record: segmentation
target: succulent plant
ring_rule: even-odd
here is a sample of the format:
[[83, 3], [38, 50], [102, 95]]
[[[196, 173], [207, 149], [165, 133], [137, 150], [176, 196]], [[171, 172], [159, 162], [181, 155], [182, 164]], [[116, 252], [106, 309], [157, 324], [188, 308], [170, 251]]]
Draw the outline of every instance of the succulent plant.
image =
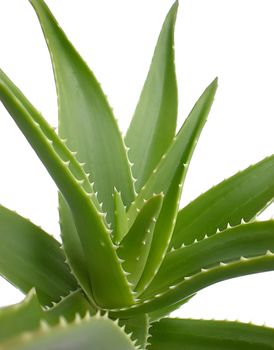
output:
[[274, 198], [274, 159], [273, 155], [223, 181], [203, 194], [183, 208], [179, 209], [181, 192], [191, 157], [210, 110], [217, 87], [217, 78], [206, 88], [177, 133], [177, 91], [174, 60], [174, 29], [178, 2], [173, 3], [161, 30], [147, 78], [131, 123], [124, 139], [118, 128], [116, 119], [97, 80], [67, 38], [43, 0], [30, 0], [40, 22], [51, 56], [57, 90], [59, 111], [59, 125], [57, 133], [5, 74], [0, 70], [0, 99], [44, 165], [58, 187], [60, 222], [62, 245], [46, 232], [18, 214], [4, 207], [0, 206], [0, 274], [27, 295], [23, 302], [0, 309], [0, 349], [101, 349], [126, 350], [139, 348], [152, 350], [181, 349], [197, 350], [216, 349], [256, 349], [261, 350], [274, 349], [274, 329], [235, 322], [180, 319], [169, 318], [169, 314], [192, 298], [198, 291], [214, 283], [238, 276], [274, 270], [274, 221], [256, 221], [256, 217]]

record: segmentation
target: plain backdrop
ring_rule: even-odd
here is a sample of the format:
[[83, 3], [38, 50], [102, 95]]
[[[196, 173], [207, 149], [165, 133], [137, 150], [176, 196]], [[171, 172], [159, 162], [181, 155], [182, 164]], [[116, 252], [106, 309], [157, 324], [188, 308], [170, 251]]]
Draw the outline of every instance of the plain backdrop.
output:
[[[240, 170], [274, 152], [274, 0], [181, 0], [177, 19], [175, 44], [179, 94], [179, 123], [181, 124], [202, 91], [215, 77], [219, 76], [219, 87], [213, 108], [192, 160], [183, 193], [182, 206], [213, 185]], [[160, 28], [172, 1], [168, 0], [47, 0], [48, 4], [69, 37], [99, 79], [119, 121], [120, 128], [125, 132], [133, 112], [147, 72]], [[0, 0], [0, 66], [22, 90], [53, 126], [57, 126], [57, 110], [54, 83], [49, 56], [39, 25], [33, 10], [27, 0]], [[18, 212], [57, 237], [59, 233], [56, 188], [46, 171], [2, 106], [0, 107], [0, 203]], [[274, 272], [260, 274], [231, 280], [206, 288], [175, 314], [183, 317], [227, 319], [236, 319], [274, 326]], [[22, 300], [22, 295], [13, 287], [1, 279], [0, 284], [0, 304], [5, 305]], [[270, 218], [274, 213], [274, 206], [270, 207], [260, 219]]]

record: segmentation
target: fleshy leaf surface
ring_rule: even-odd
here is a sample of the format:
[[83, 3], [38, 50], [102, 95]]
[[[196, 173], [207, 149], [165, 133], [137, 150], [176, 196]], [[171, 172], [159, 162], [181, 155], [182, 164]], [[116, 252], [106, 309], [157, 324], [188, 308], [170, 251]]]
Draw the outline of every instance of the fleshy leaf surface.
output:
[[116, 244], [120, 243], [120, 242], [127, 233], [128, 231], [128, 223], [126, 211], [126, 207], [123, 202], [121, 194], [121, 192], [118, 192], [115, 187], [113, 195], [114, 205], [114, 219], [113, 236], [113, 240]]
[[241, 220], [250, 221], [257, 214], [263, 210], [274, 198], [274, 184], [273, 180], [274, 174], [274, 156], [272, 155], [225, 180], [200, 196], [185, 207], [179, 211], [170, 247], [178, 248], [183, 244], [189, 244], [195, 241], [195, 239], [199, 240], [203, 238], [205, 234], [210, 235], [214, 234], [218, 228], [222, 230], [227, 227], [228, 222], [232, 226], [239, 224]]
[[149, 334], [149, 328], [150, 328], [148, 315], [144, 314], [142, 314], [125, 320], [121, 319], [119, 322], [119, 325], [125, 326], [125, 330], [127, 334], [128, 334], [132, 333], [131, 338], [136, 341], [136, 345], [141, 347], [139, 348], [142, 349], [146, 349], [147, 345], [147, 341]]
[[175, 223], [180, 200], [182, 179], [185, 173], [185, 165], [182, 159], [179, 164], [173, 180], [167, 193], [164, 198], [162, 207], [156, 222], [148, 255], [144, 269], [140, 279], [135, 289], [140, 294], [148, 286], [155, 276], [159, 269], [163, 261], [170, 242]]
[[16, 213], [0, 205], [0, 274], [24, 293], [28, 293], [31, 288], [35, 287], [41, 304], [49, 304], [53, 301], [59, 301], [61, 296], [69, 295], [69, 292], [78, 288], [77, 282], [70, 272], [68, 267], [65, 263], [65, 257], [60, 248], [60, 243], [40, 228]]
[[46, 310], [41, 307], [34, 288], [31, 290], [22, 302], [8, 307], [0, 308], [0, 344], [10, 339], [15, 338], [21, 335], [25, 332], [36, 331], [40, 326], [41, 322], [45, 321], [51, 325], [58, 323], [61, 316], [72, 322], [78, 314], [79, 317], [84, 317], [87, 311], [94, 312], [90, 307], [81, 291], [74, 292], [65, 297], [58, 303], [54, 303], [54, 306]]
[[21, 334], [26, 331], [33, 330], [39, 328], [39, 324], [43, 314], [43, 312], [36, 294], [34, 289], [32, 289], [21, 303], [6, 307], [0, 309], [0, 343], [1, 345], [7, 340], [17, 336]]
[[186, 276], [182, 281], [175, 285], [171, 286], [166, 290], [147, 299], [142, 301], [138, 304], [121, 309], [115, 309], [111, 310], [111, 314], [115, 315], [115, 317], [123, 317], [135, 315], [142, 313], [148, 313], [183, 300], [191, 296], [200, 290], [215, 283], [232, 278], [257, 273], [272, 271], [274, 268], [274, 255], [271, 251], [267, 251], [264, 255], [246, 259], [240, 259], [226, 264], [221, 262], [220, 264], [205, 271], [201, 271], [192, 276]]
[[62, 241], [64, 249], [66, 253], [69, 266], [73, 273], [76, 277], [78, 282], [81, 287], [87, 294], [90, 300], [92, 300], [92, 291], [90, 283], [88, 268], [86, 264], [85, 256], [73, 217], [70, 209], [68, 205], [60, 193], [58, 194], [59, 204], [59, 218], [61, 234]]
[[91, 317], [87, 314], [84, 320], [76, 319], [74, 323], [67, 323], [65, 319], [61, 318], [59, 324], [53, 327], [47, 327], [45, 322], [38, 331], [26, 333], [21, 337], [3, 345], [3, 350], [55, 350], [59, 349], [74, 350], [88, 350], [92, 349], [109, 350], [110, 348], [114, 350], [136, 350], [134, 344], [128, 335], [118, 326], [117, 322], [114, 322], [106, 317], [97, 315]]
[[171, 305], [168, 305], [162, 308], [161, 308], [149, 313], [148, 315], [150, 323], [153, 323], [161, 320], [162, 318], [167, 317], [174, 311], [178, 309], [183, 305], [189, 301], [194, 295], [187, 298], [182, 301], [183, 300], [181, 300]]
[[153, 324], [151, 331], [151, 337], [149, 340], [151, 344], [148, 348], [150, 350], [182, 350], [221, 350], [270, 350], [274, 349], [274, 330], [270, 328], [262, 326], [257, 326], [250, 324], [243, 324], [238, 322], [220, 321], [195, 320], [183, 319], [173, 319], [167, 318]]
[[[135, 200], [128, 210], [129, 226], [133, 223], [137, 215], [138, 211], [144, 204], [143, 200], [151, 197], [155, 193], [162, 193], [166, 194], [171, 184], [180, 162], [188, 165], [203, 127], [205, 123], [213, 101], [217, 87], [217, 79], [215, 79], [207, 88], [201, 96], [190, 113], [183, 125], [171, 144], [167, 151], [162, 157], [159, 163], [152, 173], [144, 186], [143, 186]], [[185, 171], [188, 169], [185, 166]]]
[[166, 151], [172, 141], [176, 131], [177, 109], [177, 88], [174, 58], [174, 29], [178, 5], [177, 0], [170, 10], [163, 25], [155, 50], [149, 71], [138, 103], [132, 120], [125, 138], [125, 142], [129, 149], [129, 157], [133, 164], [133, 174], [136, 179], [135, 188], [138, 193], [159, 161], [161, 157]]
[[[30, 103], [22, 93], [9, 79], [1, 70], [0, 72], [0, 99], [8, 111], [49, 172], [69, 206], [71, 210], [75, 224], [85, 256], [87, 266], [92, 287], [92, 293], [97, 303], [104, 307], [108, 307], [112, 305], [129, 305], [133, 303], [133, 297], [130, 288], [123, 271], [110, 236], [110, 231], [107, 227], [104, 214], [100, 212], [94, 201], [94, 193], [93, 188], [89, 182], [87, 176], [73, 155], [46, 121]], [[109, 290], [109, 280], [113, 280], [113, 288]]]
[[53, 303], [52, 307], [43, 311], [43, 315], [42, 319], [47, 321], [49, 324], [53, 325], [59, 322], [60, 317], [64, 317], [68, 322], [74, 321], [75, 317], [79, 317], [83, 318], [88, 311], [92, 315], [96, 314], [95, 310], [88, 301], [82, 290], [78, 290], [71, 293], [67, 296], [61, 299], [60, 303]]
[[112, 224], [114, 219], [112, 194], [115, 186], [121, 192], [125, 205], [129, 205], [134, 197], [134, 189], [125, 147], [122, 138], [111, 109], [99, 84], [91, 71], [67, 38], [48, 8], [42, 0], [29, 0], [36, 12], [46, 40], [50, 54], [54, 71], [58, 97], [59, 115], [59, 135], [67, 140], [68, 147], [74, 151], [78, 152], [77, 156], [80, 161], [85, 163], [85, 170], [89, 173], [99, 197], [100, 202], [103, 202], [103, 209], [107, 214], [107, 218]]
[[[184, 180], [186, 175], [188, 164], [196, 144], [196, 141], [200, 135], [210, 109], [217, 86], [216, 79], [205, 91], [198, 101], [181, 129], [178, 134], [176, 139], [164, 158], [162, 163], [160, 162], [159, 166], [152, 175], [152, 179], [156, 175], [156, 182], [158, 176], [169, 176], [169, 185], [165, 189], [166, 193], [164, 198], [163, 205], [154, 229], [151, 246], [145, 268], [136, 289], [139, 294], [147, 287], [156, 274], [160, 267], [171, 240], [175, 224]], [[144, 191], [148, 190], [150, 186], [149, 180], [147, 185], [144, 186]], [[140, 199], [138, 196], [136, 202]], [[167, 168], [167, 163], [170, 166]]]
[[128, 280], [135, 286], [139, 280], [142, 274], [148, 256], [155, 225], [155, 222], [158, 216], [163, 200], [163, 195], [159, 194], [154, 196], [148, 200], [140, 211], [134, 223], [129, 231], [122, 241], [117, 251], [119, 257], [124, 261], [123, 266], [128, 275]]
[[226, 264], [240, 259], [244, 259], [259, 256], [264, 254], [268, 251], [274, 251], [274, 221], [267, 221], [265, 222], [256, 222], [238, 226], [225, 230], [220, 233], [193, 244], [175, 250], [168, 253], [158, 273], [144, 294], [147, 296], [157, 294], [171, 286], [175, 285], [180, 282], [186, 277], [192, 276], [201, 271], [206, 273], [207, 270], [222, 263]]

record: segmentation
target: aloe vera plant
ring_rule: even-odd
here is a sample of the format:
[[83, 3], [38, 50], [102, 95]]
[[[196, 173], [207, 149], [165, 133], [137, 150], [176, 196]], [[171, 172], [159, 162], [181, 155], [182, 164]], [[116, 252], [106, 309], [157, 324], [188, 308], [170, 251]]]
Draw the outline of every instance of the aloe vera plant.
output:
[[119, 131], [113, 113], [97, 80], [65, 35], [43, 0], [29, 0], [39, 19], [50, 52], [58, 95], [59, 125], [57, 133], [5, 74], [0, 70], [0, 99], [46, 168], [58, 188], [60, 223], [62, 245], [46, 232], [18, 214], [4, 207], [0, 206], [0, 274], [27, 295], [24, 302], [0, 309], [0, 349], [38, 349], [101, 349], [126, 350], [139, 348], [152, 350], [181, 349], [197, 350], [216, 349], [251, 349], [261, 350], [274, 349], [274, 329], [236, 322], [178, 319], [169, 318], [169, 314], [192, 298], [198, 291], [214, 283], [235, 277], [274, 269], [274, 221], [256, 221], [256, 217], [274, 198], [274, 155], [268, 157], [215, 186], [180, 210], [179, 205], [183, 184], [191, 157], [210, 110], [217, 87], [217, 78], [205, 90], [177, 133], [177, 91], [174, 60], [174, 31], [178, 2], [174, 3], [165, 20], [155, 49], [149, 72], [130, 126], [124, 138]]

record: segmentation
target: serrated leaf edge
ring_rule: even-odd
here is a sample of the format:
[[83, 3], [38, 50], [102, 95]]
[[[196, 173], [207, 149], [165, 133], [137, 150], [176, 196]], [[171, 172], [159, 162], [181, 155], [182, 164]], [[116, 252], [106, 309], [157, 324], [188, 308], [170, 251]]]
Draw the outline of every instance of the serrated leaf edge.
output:
[[197, 277], [210, 272], [235, 265], [240, 263], [244, 264], [245, 263], [251, 262], [260, 258], [269, 257], [273, 258], [274, 254], [271, 250], [267, 250], [265, 254], [257, 255], [252, 257], [247, 258], [243, 256], [239, 257], [240, 258], [227, 263], [221, 261], [214, 266], [207, 269], [203, 268], [198, 272], [192, 275], [188, 276], [184, 276], [182, 281], [176, 284], [171, 285], [166, 289], [162, 292], [157, 293], [153, 297], [141, 300], [141, 301], [133, 305], [127, 307], [114, 309], [109, 309], [109, 312], [127, 314], [127, 311], [141, 307], [154, 301], [168, 294], [172, 290], [178, 289], [180, 287], [184, 284], [191, 280], [195, 279]]

